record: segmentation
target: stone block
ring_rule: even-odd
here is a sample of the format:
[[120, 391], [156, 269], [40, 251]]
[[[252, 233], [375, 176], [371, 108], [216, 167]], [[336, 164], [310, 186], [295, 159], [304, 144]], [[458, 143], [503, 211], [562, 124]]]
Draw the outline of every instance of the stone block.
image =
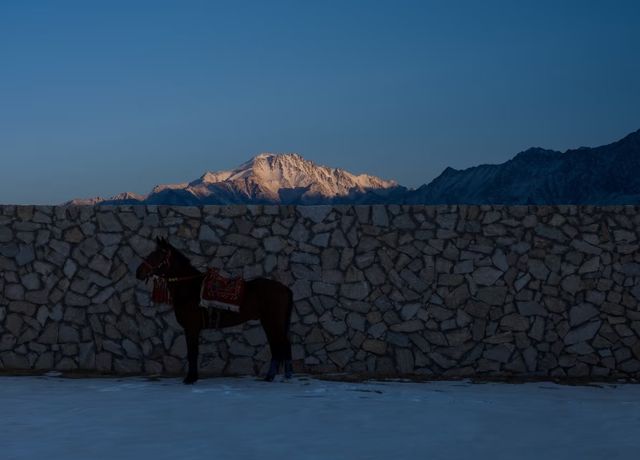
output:
[[600, 328], [602, 321], [596, 320], [587, 323], [570, 330], [566, 335], [563, 342], [567, 345], [572, 345], [581, 342], [590, 340], [594, 338]]
[[472, 278], [475, 283], [482, 286], [488, 286], [492, 285], [502, 276], [503, 272], [495, 268], [491, 267], [480, 267], [475, 270], [472, 274]]
[[530, 325], [530, 321], [527, 317], [514, 313], [513, 314], [507, 315], [500, 320], [500, 327], [506, 329], [514, 331], [524, 331], [528, 330]]
[[112, 212], [100, 212], [96, 215], [98, 227], [102, 232], [121, 232], [124, 230], [116, 217]]
[[347, 283], [341, 285], [340, 290], [340, 295], [348, 299], [357, 300], [361, 300], [365, 299], [368, 295], [370, 291], [367, 281], [359, 281], [361, 282]]
[[526, 316], [547, 316], [548, 312], [543, 305], [537, 302], [533, 301], [529, 301], [525, 302], [517, 302], [517, 308], [521, 315]]
[[488, 346], [483, 355], [487, 360], [496, 361], [502, 363], [508, 363], [514, 350], [513, 345], [505, 343], [506, 344], [502, 344], [493, 346]]
[[589, 320], [594, 317], [599, 315], [599, 310], [594, 306], [588, 303], [581, 303], [583, 304], [576, 305], [570, 308], [569, 313], [570, 325], [573, 327], [581, 324]]
[[19, 245], [17, 254], [15, 256], [15, 260], [18, 266], [23, 266], [29, 264], [35, 260], [35, 253], [33, 245]]
[[361, 345], [362, 349], [368, 352], [379, 355], [385, 355], [387, 347], [387, 344], [383, 341], [371, 339], [367, 339]]
[[414, 357], [412, 351], [408, 349], [401, 348], [396, 350], [396, 367], [399, 374], [414, 374]]
[[347, 327], [344, 321], [338, 320], [328, 320], [321, 322], [321, 325], [326, 331], [335, 336], [340, 336], [346, 332]]
[[320, 205], [318, 206], [296, 206], [296, 212], [304, 218], [310, 220], [315, 223], [320, 223], [324, 221], [332, 211], [332, 207], [325, 205]]

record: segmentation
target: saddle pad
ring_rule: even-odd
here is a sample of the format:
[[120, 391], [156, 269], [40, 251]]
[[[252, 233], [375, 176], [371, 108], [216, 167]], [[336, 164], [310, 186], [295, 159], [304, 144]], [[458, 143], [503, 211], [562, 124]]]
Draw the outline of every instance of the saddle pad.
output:
[[226, 310], [239, 311], [239, 305], [243, 302], [245, 282], [242, 278], [228, 278], [224, 277], [215, 269], [208, 269], [202, 284], [201, 295], [201, 305], [206, 307], [221, 308]]

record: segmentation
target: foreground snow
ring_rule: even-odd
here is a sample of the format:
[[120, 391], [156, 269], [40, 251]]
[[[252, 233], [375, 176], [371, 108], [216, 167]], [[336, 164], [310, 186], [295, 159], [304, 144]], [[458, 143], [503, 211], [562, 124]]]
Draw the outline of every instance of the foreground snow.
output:
[[456, 459], [460, 458], [525, 459], [592, 459], [636, 458], [640, 444], [640, 385], [605, 385], [601, 387], [569, 387], [549, 383], [509, 384], [473, 384], [465, 382], [405, 383], [396, 382], [344, 383], [298, 378], [289, 383], [279, 382], [268, 384], [250, 379], [203, 379], [193, 386], [185, 386], [175, 379], [151, 381], [140, 378], [114, 379], [66, 379], [51, 377], [0, 377], [0, 458], [7, 459], [154, 459], [361, 459]]

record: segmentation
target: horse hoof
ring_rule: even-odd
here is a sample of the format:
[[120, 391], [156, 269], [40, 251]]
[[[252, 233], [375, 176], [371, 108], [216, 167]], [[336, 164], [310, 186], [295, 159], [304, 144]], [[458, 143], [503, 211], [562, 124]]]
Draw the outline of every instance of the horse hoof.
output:
[[190, 384], [194, 384], [198, 379], [197, 377], [189, 377], [189, 376], [184, 379], [183, 380], [183, 384], [190, 385]]
[[275, 376], [276, 375], [273, 375], [269, 374], [265, 376], [264, 379], [265, 382], [272, 382], [274, 380]]

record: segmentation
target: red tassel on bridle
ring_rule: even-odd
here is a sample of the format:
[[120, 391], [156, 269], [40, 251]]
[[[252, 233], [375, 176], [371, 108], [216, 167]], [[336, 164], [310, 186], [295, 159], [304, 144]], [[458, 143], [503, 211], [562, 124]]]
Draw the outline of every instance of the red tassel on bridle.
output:
[[163, 259], [156, 266], [152, 265], [145, 259], [141, 262], [149, 268], [152, 273], [153, 279], [153, 287], [151, 299], [155, 303], [160, 303], [171, 304], [171, 297], [168, 285], [168, 279], [164, 275], [155, 274], [161, 267], [166, 266], [167, 271], [169, 269], [171, 257], [171, 252], [169, 249], [165, 254]]
[[152, 300], [154, 303], [167, 304], [171, 304], [171, 297], [170, 292], [168, 286], [168, 282], [166, 278], [158, 276], [154, 276], [154, 284], [152, 294]]

